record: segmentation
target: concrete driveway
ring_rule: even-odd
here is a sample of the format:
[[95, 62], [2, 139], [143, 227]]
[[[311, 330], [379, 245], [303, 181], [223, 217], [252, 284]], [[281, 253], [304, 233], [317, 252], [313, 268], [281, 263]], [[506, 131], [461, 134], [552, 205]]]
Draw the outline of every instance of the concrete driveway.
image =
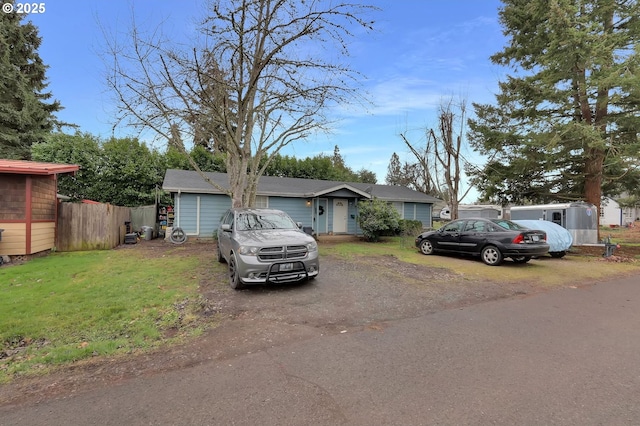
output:
[[640, 276], [634, 276], [577, 288], [565, 288], [527, 296], [509, 298], [388, 321], [382, 326], [356, 328], [292, 339], [282, 344], [264, 345], [261, 349], [200, 362], [188, 368], [127, 379], [88, 391], [62, 395], [56, 399], [0, 408], [0, 425], [418, 425], [639, 425], [640, 417]]

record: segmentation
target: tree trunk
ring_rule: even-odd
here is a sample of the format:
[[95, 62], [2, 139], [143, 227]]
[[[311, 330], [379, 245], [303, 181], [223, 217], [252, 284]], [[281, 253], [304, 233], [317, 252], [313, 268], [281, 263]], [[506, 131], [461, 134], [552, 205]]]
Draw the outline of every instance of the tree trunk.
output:
[[[604, 165], [605, 153], [602, 149], [590, 148], [587, 152], [588, 154], [585, 163], [585, 200], [597, 207], [597, 216], [598, 231], [599, 229], [601, 203], [602, 185]], [[598, 239], [599, 237], [599, 230], [598, 232]]]

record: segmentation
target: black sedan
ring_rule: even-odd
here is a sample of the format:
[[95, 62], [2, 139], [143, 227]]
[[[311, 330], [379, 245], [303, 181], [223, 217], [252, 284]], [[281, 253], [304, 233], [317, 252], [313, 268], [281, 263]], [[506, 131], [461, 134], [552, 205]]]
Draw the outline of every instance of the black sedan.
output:
[[546, 232], [539, 230], [529, 229], [508, 220], [500, 219], [468, 218], [451, 221], [438, 230], [425, 232], [416, 237], [415, 244], [423, 254], [428, 255], [438, 252], [444, 252], [475, 255], [480, 257], [485, 264], [493, 266], [501, 264], [505, 258], [511, 258], [514, 263], [527, 263], [532, 257], [546, 254], [550, 248], [546, 241]]

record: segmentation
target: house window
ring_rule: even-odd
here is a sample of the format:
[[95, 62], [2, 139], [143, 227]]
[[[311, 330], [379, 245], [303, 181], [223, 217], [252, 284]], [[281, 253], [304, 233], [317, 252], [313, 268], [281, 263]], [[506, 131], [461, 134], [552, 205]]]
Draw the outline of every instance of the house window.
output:
[[392, 206], [397, 210], [401, 217], [403, 217], [403, 202], [391, 202]]
[[266, 196], [261, 196], [257, 195], [255, 199], [255, 208], [268, 208], [268, 197]]

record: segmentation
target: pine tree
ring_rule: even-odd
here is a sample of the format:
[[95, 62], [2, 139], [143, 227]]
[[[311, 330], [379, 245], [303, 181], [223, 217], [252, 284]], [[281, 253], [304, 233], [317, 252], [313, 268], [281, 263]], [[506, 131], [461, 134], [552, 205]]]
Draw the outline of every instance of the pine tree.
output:
[[495, 63], [510, 68], [510, 75], [501, 83], [495, 105], [474, 105], [477, 119], [470, 121], [470, 140], [476, 149], [491, 158], [484, 169], [475, 173], [475, 182], [486, 198], [496, 202], [542, 202], [583, 199], [599, 207], [602, 195], [608, 195], [618, 190], [622, 178], [629, 177], [638, 161], [638, 135], [640, 131], [640, 52], [638, 45], [640, 38], [640, 7], [636, 1], [605, 0], [504, 0], [499, 16], [508, 40], [505, 49], [490, 58]]
[[31, 159], [31, 144], [43, 141], [56, 125], [54, 113], [62, 109], [58, 101], [51, 101], [52, 96], [50, 92], [46, 92], [47, 85], [45, 73], [47, 68], [37, 52], [41, 44], [37, 29], [31, 21], [24, 23], [24, 16], [13, 13], [0, 13], [0, 158], [21, 159]]

